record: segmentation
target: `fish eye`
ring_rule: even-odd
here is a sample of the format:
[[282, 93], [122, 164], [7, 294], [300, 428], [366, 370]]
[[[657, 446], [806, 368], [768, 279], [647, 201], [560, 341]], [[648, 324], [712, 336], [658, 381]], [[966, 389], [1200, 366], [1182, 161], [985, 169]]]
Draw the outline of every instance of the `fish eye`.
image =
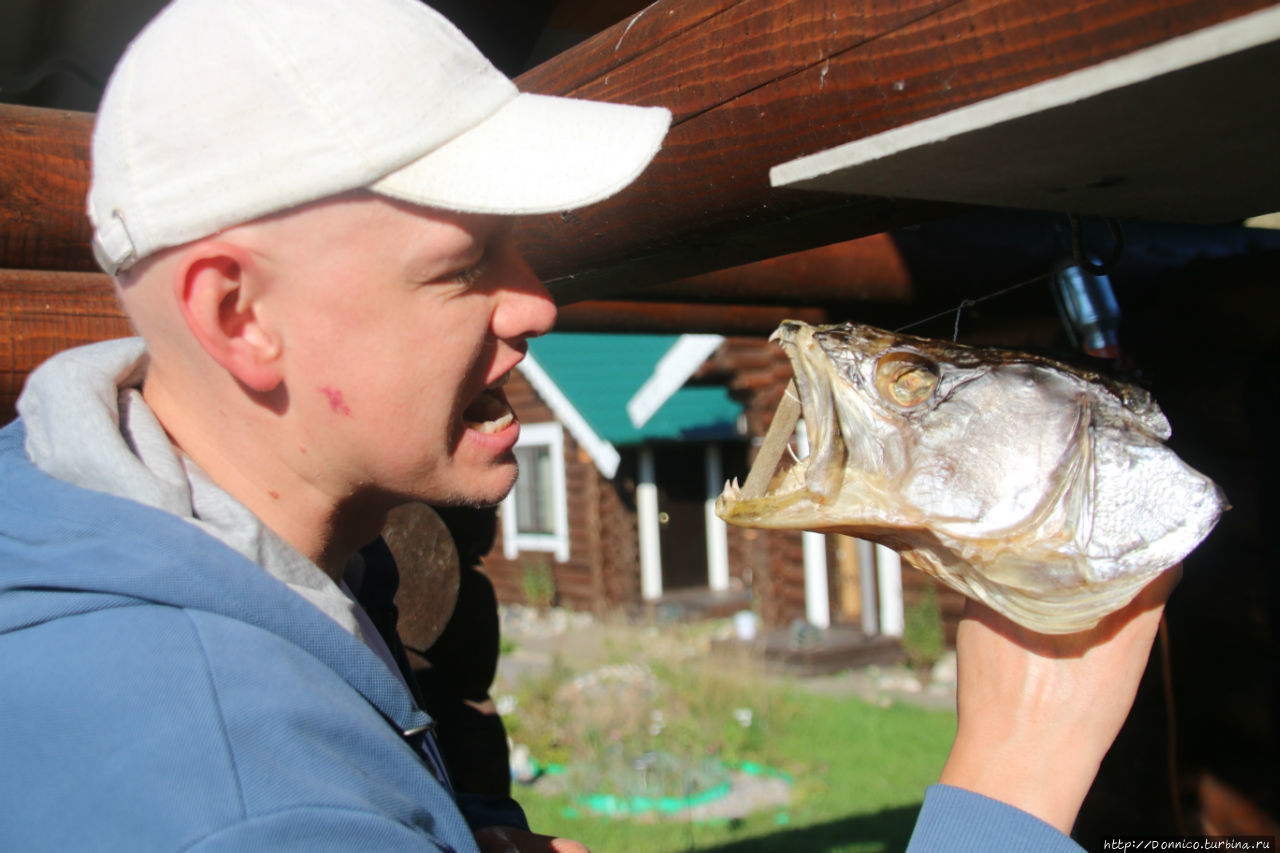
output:
[[936, 363], [915, 353], [907, 352], [890, 352], [880, 358], [876, 366], [875, 385], [883, 398], [899, 407], [912, 408], [924, 402], [930, 398], [939, 381], [939, 370]]

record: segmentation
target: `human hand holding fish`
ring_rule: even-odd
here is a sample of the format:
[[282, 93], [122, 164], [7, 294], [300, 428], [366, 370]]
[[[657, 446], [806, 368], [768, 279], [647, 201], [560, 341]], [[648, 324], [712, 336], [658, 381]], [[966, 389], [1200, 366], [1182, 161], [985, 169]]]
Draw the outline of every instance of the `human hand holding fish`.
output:
[[[819, 327], [786, 320], [774, 335], [792, 360], [795, 378], [744, 486], [730, 482], [716, 503], [721, 518], [745, 526], [846, 534], [890, 546], [907, 562], [968, 597], [958, 636], [958, 733], [940, 781], [1014, 805], [1068, 834], [1098, 768], [1128, 714], [1182, 560], [1212, 529], [1228, 504], [1218, 487], [1168, 449], [1169, 423], [1148, 393], [1134, 386], [1042, 356], [924, 339], [851, 323]], [[801, 413], [811, 450], [809, 456], [775, 473], [783, 448]]]
[[1130, 711], [1168, 596], [1182, 575], [1180, 564], [1159, 575], [1126, 606], [1103, 619], [1093, 630], [1069, 635], [1035, 633], [975, 601], [968, 600], [957, 636], [957, 734], [939, 781], [1013, 805], [1068, 834], [1101, 763]]
[[487, 827], [476, 831], [475, 837], [481, 853], [591, 853], [581, 842], [554, 836], [543, 835], [512, 827]]

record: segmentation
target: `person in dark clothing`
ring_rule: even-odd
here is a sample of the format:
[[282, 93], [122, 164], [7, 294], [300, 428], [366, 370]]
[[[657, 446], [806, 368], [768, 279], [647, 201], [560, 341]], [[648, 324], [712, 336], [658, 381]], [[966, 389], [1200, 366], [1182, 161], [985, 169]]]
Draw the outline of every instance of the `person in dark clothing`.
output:
[[482, 559], [492, 548], [496, 537], [497, 507], [435, 507], [452, 536], [459, 556], [459, 580], [456, 604], [439, 637], [428, 649], [411, 653], [411, 666], [425, 697], [426, 709], [437, 722], [440, 747], [457, 789], [471, 793], [507, 796], [510, 792], [509, 752], [506, 731], [490, 693], [497, 670], [500, 648], [498, 603], [492, 582], [482, 570]]

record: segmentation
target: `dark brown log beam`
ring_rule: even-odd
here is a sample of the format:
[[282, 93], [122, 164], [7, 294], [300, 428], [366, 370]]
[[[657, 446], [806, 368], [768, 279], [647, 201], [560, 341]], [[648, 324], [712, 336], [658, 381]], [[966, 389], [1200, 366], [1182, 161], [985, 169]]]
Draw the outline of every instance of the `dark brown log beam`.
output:
[[[783, 161], [905, 124], [1078, 69], [1271, 5], [1275, 0], [1093, 0], [1047, 5], [1039, 0], [873, 0], [855, 7], [823, 0], [663, 0], [520, 77], [521, 86], [532, 91], [670, 106], [676, 123], [656, 163], [633, 187], [609, 201], [571, 214], [535, 218], [523, 223], [517, 235], [534, 268], [550, 281], [560, 302], [599, 297], [919, 222], [962, 208], [918, 202], [855, 198], [768, 187], [768, 168]], [[0, 105], [0, 267], [92, 270], [83, 212], [91, 115]]]
[[907, 302], [914, 296], [913, 279], [902, 254], [888, 234], [877, 234], [862, 238], [833, 244], [674, 281], [621, 292], [617, 298], [642, 301], [817, 306], [868, 301], [887, 302]]
[[561, 308], [556, 325], [556, 331], [597, 332], [642, 332], [668, 334], [701, 333], [731, 335], [753, 335], [766, 336], [772, 333], [783, 319], [796, 319], [815, 324], [827, 323], [827, 312], [821, 308], [742, 305], [702, 305], [687, 303], [634, 302], [614, 300], [577, 302]]
[[89, 152], [93, 115], [89, 114], [0, 104], [0, 268], [97, 271], [90, 249], [90, 228], [84, 211], [89, 169]]
[[131, 334], [131, 328], [118, 303], [110, 277], [100, 273], [40, 272], [0, 270], [0, 424], [11, 420], [13, 406], [28, 373], [53, 353], [78, 345]]
[[1046, 4], [1039, 0], [870, 0], [857, 6], [825, 0], [663, 0], [518, 78], [522, 87], [531, 91], [671, 107], [676, 119], [663, 151], [637, 183], [614, 199], [581, 211], [525, 221], [517, 233], [527, 257], [565, 304], [884, 230], [956, 210], [927, 203], [838, 197], [769, 187], [768, 170], [773, 165], [1081, 69], [1272, 4], [1274, 0], [1083, 0], [1067, 4]]
[[[102, 273], [0, 270], [0, 425], [13, 417], [13, 406], [29, 372], [54, 353], [78, 345], [133, 334], [130, 325], [117, 300], [111, 278]], [[812, 323], [826, 322], [826, 312], [812, 307], [779, 307], [613, 302], [579, 303], [563, 309], [556, 326], [558, 331], [614, 331], [662, 333], [716, 333], [728, 335], [769, 335], [783, 318], [792, 317]]]

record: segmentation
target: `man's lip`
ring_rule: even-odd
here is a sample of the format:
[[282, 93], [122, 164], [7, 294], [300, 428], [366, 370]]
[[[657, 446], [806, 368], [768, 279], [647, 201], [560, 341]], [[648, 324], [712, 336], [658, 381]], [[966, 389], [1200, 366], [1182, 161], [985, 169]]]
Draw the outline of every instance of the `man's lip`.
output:
[[516, 357], [499, 372], [486, 384], [486, 388], [500, 387], [505, 385], [518, 366], [525, 358], [527, 346], [516, 349], [515, 355]]
[[505, 453], [513, 448], [517, 442], [521, 431], [521, 425], [518, 418], [512, 410], [512, 419], [506, 426], [499, 430], [491, 433], [483, 432], [464, 422], [462, 426], [464, 438], [474, 446], [482, 448], [491, 453]]

